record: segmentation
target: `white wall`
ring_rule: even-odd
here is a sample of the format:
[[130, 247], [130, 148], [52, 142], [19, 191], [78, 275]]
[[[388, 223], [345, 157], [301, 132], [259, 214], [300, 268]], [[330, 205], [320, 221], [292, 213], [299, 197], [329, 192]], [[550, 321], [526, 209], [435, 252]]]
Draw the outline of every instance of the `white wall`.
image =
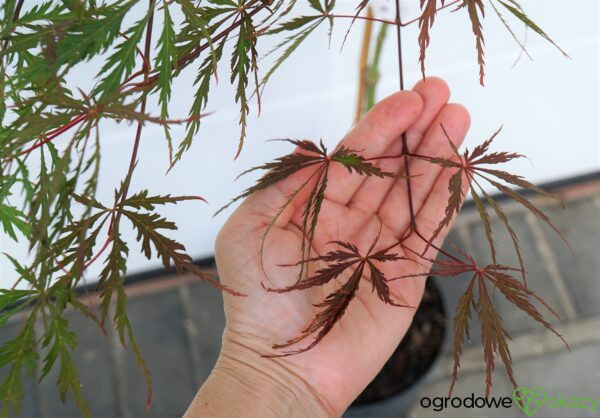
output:
[[[427, 73], [445, 78], [453, 90], [452, 99], [469, 107], [473, 122], [466, 144], [471, 147], [485, 139], [503, 123], [504, 131], [496, 142], [496, 148], [525, 153], [530, 159], [511, 163], [511, 169], [539, 183], [600, 169], [600, 143], [598, 129], [598, 6], [595, 0], [533, 1], [521, 2], [529, 15], [568, 52], [573, 60], [567, 60], [548, 43], [529, 30], [527, 46], [535, 62], [523, 57], [515, 68], [511, 67], [520, 50], [489, 7], [485, 19], [487, 75], [485, 89], [479, 86], [474, 42], [466, 12], [440, 11], [433, 31], [427, 62]], [[326, 30], [315, 33], [277, 73], [263, 96], [263, 112], [259, 119], [251, 117], [245, 149], [237, 160], [233, 160], [238, 138], [238, 109], [233, 103], [233, 90], [229, 85], [226, 64], [220, 70], [222, 75], [208, 107], [214, 113], [206, 119], [194, 145], [179, 165], [167, 175], [166, 147], [161, 127], [146, 127], [144, 132], [138, 167], [132, 181], [131, 191], [149, 187], [152, 193], [191, 194], [204, 196], [211, 204], [185, 203], [163, 210], [164, 214], [176, 221], [181, 229], [172, 235], [183, 243], [194, 257], [203, 257], [212, 255], [215, 236], [230, 211], [211, 220], [212, 213], [254, 181], [255, 175], [232, 182], [241, 171], [289, 151], [289, 147], [279, 143], [264, 143], [267, 139], [280, 137], [323, 139], [327, 144], [334, 145], [350, 128], [354, 112], [357, 75], [358, 49], [362, 28], [357, 24], [341, 53], [339, 49], [348, 21], [338, 20], [331, 49], [327, 47]], [[128, 165], [134, 127], [124, 125], [106, 125], [102, 141], [104, 147], [99, 199], [109, 202]], [[185, 117], [191, 100], [194, 69], [190, 67], [174, 85], [171, 117]], [[389, 36], [382, 64], [381, 98], [397, 89], [397, 66], [393, 36]], [[404, 29], [406, 81], [410, 86], [420, 78], [416, 40], [417, 26]], [[130, 273], [158, 267], [159, 261], [147, 261], [132, 243], [129, 260]], [[26, 245], [17, 245], [1, 236], [1, 250], [24, 257]], [[15, 276], [5, 260], [1, 260], [0, 287], [10, 286]], [[403, 21], [418, 14], [418, 1], [403, 2]], [[340, 13], [352, 13], [356, 1], [338, 1]], [[81, 71], [81, 79], [97, 70], [93, 62]], [[87, 272], [91, 282], [101, 267], [100, 262]], [[517, 34], [524, 34], [522, 26], [513, 21]], [[129, 230], [125, 239], [132, 242], [135, 235]], [[175, 128], [174, 137], [182, 137], [181, 129]], [[391, 8], [392, 3], [382, 0], [378, 3]]]

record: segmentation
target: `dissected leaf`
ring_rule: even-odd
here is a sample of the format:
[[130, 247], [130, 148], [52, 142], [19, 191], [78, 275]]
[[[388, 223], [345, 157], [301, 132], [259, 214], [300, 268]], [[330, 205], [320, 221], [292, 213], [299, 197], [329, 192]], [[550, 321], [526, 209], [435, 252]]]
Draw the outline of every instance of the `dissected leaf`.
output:
[[135, 57], [137, 53], [137, 46], [141, 39], [147, 24], [149, 16], [148, 14], [133, 25], [129, 29], [124, 35], [124, 41], [116, 47], [115, 51], [107, 60], [103, 67], [100, 69], [99, 74], [103, 76], [96, 88], [95, 93], [102, 99], [115, 92], [130, 73], [131, 74], [135, 65]]
[[460, 155], [442, 125], [442, 128], [455, 155], [454, 159], [435, 157], [425, 157], [428, 161], [446, 168], [453, 168], [458, 170], [451, 178], [449, 184], [450, 198], [443, 218], [429, 240], [429, 245], [450, 223], [453, 216], [457, 213], [464, 200], [462, 189], [463, 182], [471, 182], [471, 193], [477, 210], [483, 223], [487, 241], [490, 247], [494, 265], [496, 261], [496, 250], [488, 212], [479, 194], [481, 193], [499, 217], [510, 236], [520, 263], [521, 271], [525, 281], [525, 268], [520, 249], [518, 238], [508, 219], [493, 197], [486, 193], [479, 181], [484, 180], [493, 186], [499, 191], [524, 207], [549, 226], [562, 238], [562, 234], [547, 215], [525, 197], [507, 185], [515, 186], [552, 198], [556, 197], [527, 181], [523, 177], [489, 167], [523, 157], [521, 154], [506, 152], [490, 152], [489, 148], [501, 129], [495, 132], [492, 137], [473, 149], [473, 153], [467, 150]]
[[[524, 44], [516, 35], [511, 27], [500, 12], [492, 0], [490, 4], [502, 23], [509, 32], [515, 41], [521, 49], [521, 53], [524, 53], [529, 59], [533, 61], [533, 59], [527, 50]], [[520, 9], [520, 5], [515, 2], [516, 6]]]
[[472, 26], [472, 30], [476, 39], [476, 46], [479, 68], [479, 76], [480, 84], [483, 85], [484, 83], [485, 70], [484, 69], [485, 65], [484, 54], [484, 41], [480, 16], [484, 18], [484, 8], [482, 0], [464, 0], [464, 4], [468, 11]]
[[24, 396], [24, 390], [22, 378], [25, 371], [31, 377], [36, 369], [39, 358], [36, 349], [36, 339], [34, 327], [36, 317], [33, 313], [27, 320], [16, 337], [4, 343], [0, 348], [0, 367], [8, 366], [8, 370], [0, 386], [0, 397], [3, 401], [0, 405], [0, 415], [5, 416], [13, 415], [18, 416], [20, 412], [21, 402]]
[[420, 30], [418, 38], [419, 50], [419, 61], [420, 61], [422, 77], [425, 78], [425, 62], [426, 50], [430, 42], [430, 36], [429, 31], [432, 27], [434, 23], [437, 7], [437, 0], [420, 0], [421, 14], [418, 21]]
[[150, 211], [154, 210], [156, 205], [175, 204], [183, 201], [194, 200], [199, 200], [204, 201], [203, 197], [195, 196], [172, 196], [169, 194], [162, 196], [148, 196], [148, 190], [146, 189], [130, 196], [123, 200], [122, 205], [139, 209], [145, 209]]
[[132, 326], [127, 315], [126, 306], [126, 293], [122, 287], [118, 287], [116, 290], [117, 296], [116, 307], [114, 319], [119, 338], [124, 347], [126, 344], [126, 338], [128, 339], [138, 365], [142, 369], [146, 385], [146, 391], [147, 395], [146, 402], [146, 408], [149, 410], [152, 399], [153, 390], [152, 387], [152, 378], [150, 370], [145, 361], [140, 348], [134, 336]]
[[392, 173], [386, 172], [375, 166], [356, 151], [341, 146], [331, 156], [327, 155], [327, 150], [322, 141], [318, 145], [308, 140], [301, 140], [283, 139], [299, 148], [298, 152], [294, 152], [257, 167], [245, 171], [239, 176], [258, 170], [268, 170], [255, 184], [233, 199], [226, 205], [217, 211], [215, 216], [235, 202], [252, 194], [275, 184], [304, 169], [313, 167], [314, 171], [298, 188], [287, 196], [287, 200], [279, 209], [264, 232], [260, 252], [262, 258], [265, 240], [272, 227], [283, 211], [301, 191], [311, 182], [312, 187], [302, 213], [301, 267], [299, 273], [298, 280], [301, 280], [305, 272], [303, 261], [311, 259], [313, 241], [322, 204], [325, 198], [325, 193], [327, 188], [329, 167], [331, 163], [339, 163], [351, 173], [368, 176], [402, 178]]
[[521, 8], [517, 6], [516, 2], [509, 2], [500, 0], [496, 0], [501, 4], [515, 16], [522, 21], [525, 25], [533, 30], [542, 37], [554, 45], [565, 57], [569, 57], [567, 53], [558, 46], [542, 29], [525, 14]]
[[91, 417], [91, 411], [84, 397], [75, 364], [71, 353], [76, 347], [77, 338], [75, 333], [69, 330], [69, 324], [67, 320], [59, 316], [55, 316], [49, 324], [42, 346], [48, 348], [48, 352], [44, 358], [41, 373], [41, 378], [47, 375], [58, 360], [59, 364], [59, 373], [58, 382], [61, 400], [64, 404], [68, 392], [71, 392], [74, 400], [84, 417]]
[[450, 387], [448, 396], [451, 396], [456, 382], [458, 378], [458, 371], [460, 367], [460, 360], [462, 353], [462, 343], [470, 338], [469, 331], [469, 327], [471, 319], [471, 306], [473, 303], [473, 291], [475, 282], [475, 278], [472, 278], [458, 302], [456, 309], [453, 323], [454, 339], [454, 345], [453, 358], [454, 362], [453, 367]]
[[321, 143], [321, 148], [317, 147], [314, 143], [308, 140], [302, 140], [284, 139], [307, 153], [292, 153], [276, 159], [271, 162], [252, 168], [243, 172], [240, 176], [258, 170], [267, 170], [267, 172], [259, 179], [255, 185], [247, 189], [241, 194], [233, 199], [215, 213], [215, 216], [238, 200], [245, 198], [258, 191], [264, 189], [285, 179], [295, 173], [305, 168], [324, 163], [327, 151]]
[[223, 290], [235, 295], [241, 295], [241, 294], [227, 287], [220, 284], [211, 274], [202, 271], [194, 265], [193, 259], [187, 253], [184, 246], [175, 240], [168, 237], [160, 232], [161, 229], [173, 230], [177, 229], [175, 224], [156, 213], [147, 213], [135, 212], [127, 210], [121, 210], [121, 213], [130, 220], [134, 228], [138, 234], [136, 239], [141, 243], [143, 253], [149, 260], [152, 256], [152, 249], [154, 249], [157, 257], [161, 259], [165, 268], [169, 270], [173, 266], [178, 273], [188, 272], [203, 280], [208, 282]]
[[299, 336], [289, 340], [282, 344], [274, 344], [273, 349], [280, 349], [289, 347], [302, 341], [310, 336], [315, 335], [313, 341], [308, 345], [302, 348], [277, 354], [267, 355], [267, 357], [276, 357], [287, 356], [307, 351], [317, 345], [331, 330], [342, 317], [357, 291], [365, 269], [369, 270], [372, 289], [383, 302], [394, 306], [412, 308], [406, 305], [395, 302], [391, 297], [387, 279], [382, 271], [377, 267], [376, 263], [402, 260], [406, 258], [390, 252], [391, 248], [387, 248], [374, 252], [372, 250], [378, 240], [378, 236], [364, 258], [353, 243], [337, 241], [332, 242], [340, 248], [328, 252], [324, 255], [300, 262], [295, 265], [313, 262], [326, 262], [326, 266], [319, 269], [312, 275], [301, 279], [296, 283], [290, 286], [282, 288], [266, 288], [270, 291], [281, 293], [305, 289], [316, 286], [320, 286], [349, 273], [349, 278], [336, 290], [315, 306], [321, 309], [310, 324], [300, 332]]
[[324, 301], [314, 306], [319, 308], [323, 308], [306, 328], [302, 330], [299, 336], [289, 340], [282, 344], [274, 344], [272, 349], [279, 349], [286, 348], [303, 340], [314, 333], [316, 335], [312, 342], [304, 348], [270, 356], [268, 357], [279, 357], [302, 353], [309, 350], [318, 344], [331, 330], [334, 326], [341, 318], [355, 295], [358, 288], [364, 267], [364, 263], [360, 263], [345, 284], [337, 291], [328, 295]]
[[284, 30], [294, 30], [302, 28], [299, 32], [290, 36], [276, 46], [273, 51], [286, 47], [281, 56], [277, 59], [273, 65], [267, 72], [259, 84], [259, 88], [263, 89], [273, 74], [292, 54], [325, 19], [323, 16], [318, 15], [299, 18], [281, 25], [280, 27], [271, 31], [270, 34], [274, 34]]
[[14, 241], [19, 241], [15, 232], [15, 228], [23, 234], [26, 238], [30, 236], [31, 230], [31, 226], [27, 223], [25, 215], [18, 209], [12, 206], [0, 203], [0, 222], [4, 230]]
[[454, 320], [454, 362], [449, 393], [451, 395], [458, 377], [463, 341], [469, 338], [469, 325], [471, 318], [471, 307], [475, 308], [481, 323], [481, 336], [486, 366], [486, 396], [489, 396], [495, 364], [496, 354], [498, 354], [504, 365], [509, 379], [515, 388], [518, 387], [512, 368], [512, 360], [507, 341], [510, 337], [502, 324], [502, 320], [489, 294], [488, 285], [498, 288], [505, 297], [507, 301], [560, 338], [569, 349], [568, 344], [559, 332], [545, 319], [532, 302], [535, 300], [547, 308], [552, 315], [560, 319], [557, 313], [549, 307], [544, 300], [521, 282], [513, 277], [513, 272], [520, 272], [520, 269], [510, 267], [498, 264], [491, 264], [484, 266], [478, 265], [472, 257], [458, 249], [459, 257], [452, 256], [435, 260], [428, 260], [433, 263], [431, 271], [400, 276], [389, 280], [407, 280], [418, 277], [434, 276], [448, 278], [464, 274], [470, 274], [471, 278], [467, 287], [458, 302]]
[[175, 45], [175, 30], [173, 21], [170, 14], [168, 3], [164, 3], [163, 8], [164, 16], [163, 29], [158, 43], [159, 51], [155, 60], [156, 66], [159, 70], [159, 76], [157, 86], [160, 92], [159, 99], [159, 103], [161, 107], [161, 118], [167, 118], [169, 114], [168, 110], [168, 106], [171, 96], [171, 87], [173, 79], [173, 74], [172, 67], [176, 64], [177, 58], [177, 53]]

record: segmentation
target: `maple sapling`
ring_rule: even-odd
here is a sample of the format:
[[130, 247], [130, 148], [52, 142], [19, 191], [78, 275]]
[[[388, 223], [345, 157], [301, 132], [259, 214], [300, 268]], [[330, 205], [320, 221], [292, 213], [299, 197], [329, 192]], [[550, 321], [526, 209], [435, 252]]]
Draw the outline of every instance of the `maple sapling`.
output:
[[[130, 345], [146, 379], [148, 407], [152, 396], [151, 379], [127, 313], [127, 297], [124, 286], [128, 258], [135, 240], [145, 257], [160, 259], [165, 268], [188, 273], [240, 298], [243, 294], [220, 284], [217, 278], [196, 266], [183, 244], [167, 235], [178, 226], [159, 213], [160, 206], [201, 201], [196, 194], [177, 196], [156, 194], [132, 181], [144, 146], [144, 127], [152, 123], [163, 127], [166, 169], [176, 167], [197, 139], [218, 72], [228, 70], [233, 100], [239, 107], [240, 133], [231, 154], [238, 156], [244, 147], [252, 99], [260, 113], [262, 93], [275, 73], [319, 27], [328, 26], [330, 42], [335, 22], [349, 22], [349, 32], [357, 21], [396, 27], [401, 91], [403, 86], [401, 27], [418, 24], [419, 63], [423, 77], [431, 27], [444, 13], [465, 12], [465, 24], [474, 32], [479, 83], [484, 84], [485, 70], [483, 14], [488, 3], [526, 54], [525, 47], [514, 34], [507, 19], [509, 15], [560, 49], [527, 15], [517, 0], [422, 0], [420, 15], [402, 22], [398, 0], [395, 4], [395, 19], [382, 18], [368, 11], [370, 0], [357, 0], [355, 14], [337, 13], [336, 0], [225, 0], [191, 1], [132, 0], [26, 3], [22, 0], [8, 0], [3, 3], [0, 26], [0, 219], [5, 234], [14, 241], [26, 241], [31, 255], [26, 261], [5, 253], [19, 277], [11, 289], [0, 289], [0, 327], [12, 317], [21, 316], [19, 333], [0, 347], [0, 363], [9, 370], [0, 387], [0, 416], [18, 415], [24, 394], [23, 371], [33, 374], [40, 360], [42, 379], [58, 368], [58, 387], [63, 402], [69, 393], [85, 416], [92, 415], [82, 390], [72, 354], [78, 341], [65, 314], [70, 308], [91, 319], [103, 331], [112, 326], [121, 343]], [[525, 263], [516, 231], [485, 183], [515, 201], [558, 232], [549, 218], [513, 186], [549, 196], [526, 179], [496, 167], [522, 156], [516, 153], [489, 151], [496, 134], [470, 151], [459, 152], [448, 137], [450, 154], [418, 155], [401, 136], [402, 153], [370, 158], [362, 150], [341, 146], [329, 152], [323, 144], [304, 139], [283, 139], [297, 150], [247, 171], [266, 170], [261, 178], [226, 206], [274, 185], [298, 172], [312, 170], [308, 180], [293, 192], [266, 229], [260, 250], [261, 261], [265, 254], [264, 242], [281, 213], [301, 193], [308, 191], [301, 222], [302, 240], [297, 260], [286, 268], [298, 269], [297, 282], [281, 289], [264, 283], [264, 292], [289, 293], [338, 282], [340, 286], [318, 303], [319, 313], [292, 340], [276, 342], [268, 356], [287, 356], [313, 349], [341, 321], [359, 286], [369, 286], [382, 302], [404, 310], [417, 308], [391, 297], [389, 283], [433, 274], [445, 278], [467, 273], [473, 276], [458, 305], [454, 321], [455, 343], [452, 391], [458, 372], [462, 341], [467, 335], [473, 309], [480, 317], [486, 368], [486, 390], [489, 394], [496, 352], [515, 386], [506, 333], [490, 296], [490, 289], [498, 289], [509, 301], [543, 326], [556, 332], [532, 302], [547, 304], [527, 287]], [[400, 181], [405, 183], [407, 206], [397, 209], [410, 215], [408, 232], [389, 245], [374, 237], [365, 253], [353, 242], [333, 241], [325, 254], [316, 254], [313, 247], [331, 168], [343, 168], [354, 175], [379, 181]], [[448, 186], [450, 196], [444, 215], [433, 234], [426, 234], [416, 218], [413, 202], [414, 178], [422, 173], [409, 171], [415, 161], [452, 173]], [[483, 224], [493, 263], [483, 266], [459, 248], [455, 254], [443, 249], [437, 240], [459, 211], [469, 192]], [[106, 122], [134, 124], [130, 156], [123, 178], [107, 201], [97, 198]], [[171, 117], [173, 84], [185, 68], [196, 73], [188, 116]], [[490, 207], [509, 233], [520, 265], [509, 267], [499, 262], [490, 221]], [[95, 287], [100, 299], [98, 312], [77, 299], [89, 266], [102, 263]], [[422, 274], [387, 278], [382, 265], [420, 265]], [[75, 85], [73, 76], [92, 59], [99, 72], [88, 86]], [[267, 53], [259, 42], [266, 38], [277, 40], [272, 65], [264, 72], [259, 58]], [[357, 117], [375, 103], [373, 84], [362, 90]], [[368, 72], [376, 80], [386, 28], [377, 37], [379, 47]], [[385, 159], [396, 159], [404, 170], [394, 174], [381, 168]], [[175, 125], [184, 125], [184, 136], [178, 139], [171, 129]], [[127, 238], [126, 227], [134, 230], [134, 238]], [[157, 115], [152, 112], [150, 103], [157, 103]], [[430, 256], [430, 251], [440, 252], [437, 260]]]

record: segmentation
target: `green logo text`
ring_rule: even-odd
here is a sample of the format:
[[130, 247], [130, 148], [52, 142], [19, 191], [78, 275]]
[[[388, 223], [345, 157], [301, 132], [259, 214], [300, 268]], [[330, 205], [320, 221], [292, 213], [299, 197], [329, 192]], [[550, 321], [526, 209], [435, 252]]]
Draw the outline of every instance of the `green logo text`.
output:
[[537, 411], [545, 404], [547, 408], [581, 409], [585, 409], [591, 412], [595, 411], [600, 400], [600, 396], [595, 398], [591, 397], [586, 397], [566, 396], [560, 393], [555, 397], [549, 397], [544, 389], [540, 387], [536, 387], [532, 389], [524, 387], [518, 387], [513, 393], [513, 398], [517, 406], [523, 410], [528, 416], [532, 416]]

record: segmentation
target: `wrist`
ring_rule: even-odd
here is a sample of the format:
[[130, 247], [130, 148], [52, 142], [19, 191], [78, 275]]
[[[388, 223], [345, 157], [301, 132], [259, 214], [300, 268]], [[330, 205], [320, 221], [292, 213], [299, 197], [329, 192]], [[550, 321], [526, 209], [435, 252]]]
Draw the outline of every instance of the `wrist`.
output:
[[201, 388], [185, 416], [191, 418], [203, 416], [220, 417], [235, 417], [239, 416], [252, 417], [327, 417], [335, 415], [320, 397], [307, 383], [285, 365], [285, 361], [262, 357], [248, 346], [238, 342], [224, 341], [218, 362], [207, 380]]

